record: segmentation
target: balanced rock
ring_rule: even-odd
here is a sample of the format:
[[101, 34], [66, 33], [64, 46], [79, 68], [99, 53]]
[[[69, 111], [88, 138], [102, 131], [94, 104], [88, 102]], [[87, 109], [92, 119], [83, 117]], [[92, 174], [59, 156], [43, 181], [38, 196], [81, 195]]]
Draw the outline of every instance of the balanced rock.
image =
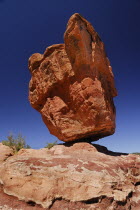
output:
[[29, 59], [29, 67], [32, 77], [29, 86], [29, 99], [32, 107], [41, 113], [44, 122], [48, 128], [51, 134], [55, 135], [61, 140], [66, 142], [84, 139], [86, 141], [87, 139], [93, 141], [106, 136], [113, 134], [115, 130], [115, 109], [113, 99], [117, 94], [114, 84], [114, 79], [111, 66], [105, 52], [104, 45], [99, 36], [90, 23], [78, 14], [74, 14], [69, 20], [64, 37], [65, 44], [59, 44], [53, 45], [47, 48], [43, 55], [38, 53], [32, 55]]
[[11, 209], [32, 210], [44, 209], [49, 210], [83, 210], [107, 210], [140, 210], [140, 156], [129, 154], [129, 155], [107, 151], [107, 148], [94, 144], [94, 145], [84, 142], [79, 142], [68, 146], [64, 145], [57, 145], [50, 149], [46, 149], [46, 148], [38, 150], [30, 149], [22, 149], [15, 155], [10, 157], [4, 162], [0, 164], [0, 207], [7, 206], [7, 210]]

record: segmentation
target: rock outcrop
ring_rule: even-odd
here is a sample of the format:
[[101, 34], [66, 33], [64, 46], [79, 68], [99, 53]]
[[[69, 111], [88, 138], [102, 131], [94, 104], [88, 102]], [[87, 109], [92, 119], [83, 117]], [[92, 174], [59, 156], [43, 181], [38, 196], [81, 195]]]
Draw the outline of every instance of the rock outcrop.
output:
[[100, 138], [113, 134], [115, 130], [115, 108], [113, 103], [113, 99], [117, 94], [114, 84], [114, 79], [111, 66], [105, 52], [104, 45], [97, 33], [88, 21], [86, 20], [78, 14], [74, 14], [69, 20], [66, 31], [64, 35], [64, 40], [65, 44], [61, 44], [53, 45], [47, 48], [43, 55], [38, 53], [32, 55], [29, 60], [29, 67], [32, 77], [29, 86], [29, 99], [32, 106], [34, 108], [41, 113], [44, 122], [48, 128], [51, 134], [55, 135], [61, 140], [67, 142], [84, 139], [85, 142], [87, 140], [94, 141]]
[[38, 209], [65, 210], [63, 209], [72, 210], [80, 210], [78, 209], [91, 210], [98, 209], [102, 210], [106, 209], [111, 210], [139, 210], [140, 204], [140, 156], [136, 155], [116, 153], [108, 151], [107, 148], [97, 145], [93, 145], [85, 142], [72, 144], [57, 145], [50, 149], [42, 149], [38, 150], [28, 149], [22, 149], [15, 155], [10, 157], [0, 164], [0, 209], [4, 206], [10, 209], [32, 209], [30, 210]]
[[0, 144], [0, 163], [6, 160], [8, 157], [13, 155], [13, 151], [10, 147], [6, 146], [1, 143]]

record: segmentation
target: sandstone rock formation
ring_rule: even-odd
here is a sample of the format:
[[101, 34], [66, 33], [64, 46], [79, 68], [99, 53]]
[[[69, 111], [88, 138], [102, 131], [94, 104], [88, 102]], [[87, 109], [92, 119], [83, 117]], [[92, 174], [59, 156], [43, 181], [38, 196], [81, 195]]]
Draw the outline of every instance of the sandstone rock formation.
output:
[[113, 134], [115, 130], [115, 108], [113, 103], [113, 99], [117, 94], [114, 85], [114, 79], [111, 66], [105, 52], [104, 45], [97, 33], [88, 21], [86, 20], [78, 14], [74, 14], [69, 20], [64, 37], [65, 44], [59, 44], [53, 45], [47, 48], [43, 55], [38, 53], [32, 55], [29, 60], [29, 67], [32, 77], [29, 86], [29, 99], [32, 106], [34, 108], [41, 113], [44, 122], [48, 128], [51, 134], [55, 135], [61, 140], [67, 142], [82, 139], [86, 140], [87, 139], [93, 141], [106, 136]]
[[8, 157], [13, 155], [13, 151], [10, 147], [6, 146], [1, 143], [0, 144], [0, 163], [7, 159]]
[[128, 154], [130, 155], [111, 152], [106, 148], [98, 145], [94, 145], [84, 142], [68, 145], [57, 145], [50, 149], [42, 149], [38, 150], [28, 149], [22, 149], [15, 155], [10, 157], [2, 163], [0, 165], [0, 207], [6, 206], [8, 210], [10, 209], [31, 210], [43, 209], [60, 210], [78, 210], [82, 209], [87, 210], [98, 210], [96, 209], [105, 210], [105, 209], [112, 210], [139, 210], [140, 204], [140, 156]]

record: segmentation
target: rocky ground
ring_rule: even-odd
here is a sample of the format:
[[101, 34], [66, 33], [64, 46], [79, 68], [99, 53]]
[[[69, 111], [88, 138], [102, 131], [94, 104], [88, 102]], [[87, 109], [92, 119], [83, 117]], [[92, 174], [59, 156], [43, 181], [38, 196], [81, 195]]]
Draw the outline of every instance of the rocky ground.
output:
[[0, 201], [0, 209], [7, 210], [17, 209], [36, 210], [40, 209], [63, 210], [91, 210], [97, 209], [104, 210], [102, 209], [115, 210], [140, 210], [140, 156], [128, 154], [115, 153], [107, 150], [107, 148], [98, 145], [94, 145], [84, 142], [72, 144], [57, 145], [50, 149], [42, 149], [38, 150], [30, 149], [23, 149], [14, 155], [9, 147], [4, 146], [0, 144]]

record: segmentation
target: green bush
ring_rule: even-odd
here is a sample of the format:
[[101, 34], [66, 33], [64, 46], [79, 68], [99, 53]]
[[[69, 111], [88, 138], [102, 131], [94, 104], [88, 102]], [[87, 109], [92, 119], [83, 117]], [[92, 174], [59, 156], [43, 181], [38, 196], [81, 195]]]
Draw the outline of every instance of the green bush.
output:
[[57, 139], [55, 142], [51, 143], [46, 143], [48, 144], [44, 147], [50, 149], [54, 146], [57, 145]]
[[18, 133], [17, 137], [14, 137], [13, 134], [10, 134], [7, 138], [7, 140], [3, 140], [2, 143], [7, 146], [11, 147], [14, 151], [15, 153], [19, 151], [19, 150], [23, 148], [28, 148], [26, 149], [31, 148], [28, 144], [27, 146], [25, 140], [20, 133], [19, 135]]
[[131, 154], [140, 155], [140, 153], [136, 152]]

